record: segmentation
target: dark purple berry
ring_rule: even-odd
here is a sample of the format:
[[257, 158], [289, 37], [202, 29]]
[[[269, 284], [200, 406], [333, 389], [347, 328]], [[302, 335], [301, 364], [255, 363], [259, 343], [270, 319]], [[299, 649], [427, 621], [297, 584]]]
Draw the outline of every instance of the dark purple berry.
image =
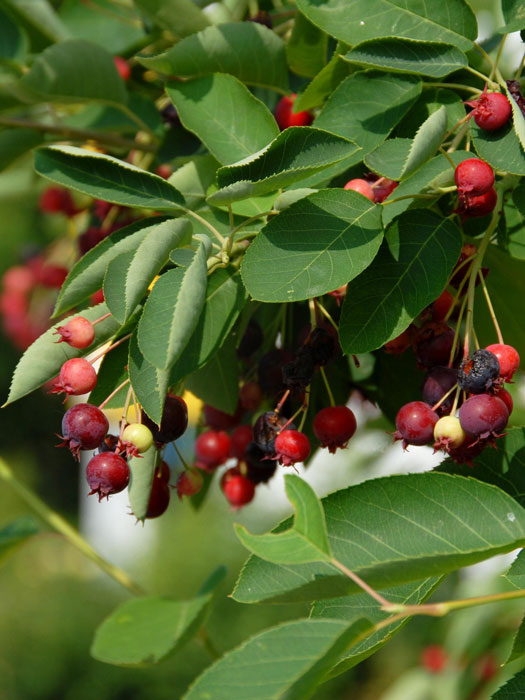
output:
[[149, 502], [145, 518], [150, 519], [158, 517], [164, 513], [168, 507], [170, 500], [170, 488], [168, 483], [160, 476], [155, 475], [153, 479]]
[[62, 437], [65, 439], [63, 445], [68, 445], [72, 453], [78, 458], [80, 450], [84, 450], [95, 449], [101, 444], [109, 429], [109, 424], [107, 419], [103, 412], [95, 406], [85, 403], [80, 403], [71, 407], [64, 415], [62, 422]]
[[106, 452], [95, 455], [89, 462], [86, 469], [86, 477], [91, 490], [90, 495], [97, 493], [100, 501], [104, 497], [120, 492], [126, 488], [129, 482], [130, 476], [130, 470], [128, 464], [123, 458], [116, 454], [111, 452]]
[[99, 453], [106, 452], [116, 452], [118, 445], [119, 441], [119, 437], [115, 435], [111, 434], [107, 434], [101, 444], [99, 445], [98, 450]]
[[245, 450], [244, 459], [246, 466], [247, 477], [255, 484], [268, 482], [274, 474], [277, 466], [275, 461], [267, 458], [266, 454], [255, 442], [251, 442]]
[[[422, 385], [422, 395], [424, 402], [432, 406], [439, 402], [444, 395], [457, 383], [457, 369], [446, 367], [435, 367], [430, 369]], [[449, 414], [453, 404], [455, 394], [451, 393], [436, 410], [439, 416], [443, 416]]]
[[469, 393], [476, 394], [481, 394], [487, 391], [494, 385], [500, 374], [500, 365], [497, 356], [490, 351], [483, 349], [479, 349], [474, 352], [471, 358], [465, 358], [462, 362], [458, 371], [458, 382], [461, 388]]
[[414, 340], [414, 351], [418, 365], [427, 368], [437, 366], [444, 366], [448, 364], [454, 341], [455, 334], [454, 330], [444, 324], [432, 322], [429, 322], [420, 327]]
[[[272, 455], [275, 453], [275, 440], [278, 434], [288, 422], [287, 418], [273, 411], [269, 411], [262, 414], [256, 421], [253, 429], [254, 437], [254, 441], [257, 445], [264, 453]], [[292, 430], [296, 427], [291, 422], [287, 427]]]
[[188, 415], [186, 403], [181, 397], [174, 395], [168, 394], [165, 401], [160, 427], [158, 426], [143, 412], [141, 422], [150, 429], [156, 442], [165, 443], [171, 442], [179, 438], [186, 431], [188, 423]]
[[283, 383], [282, 368], [294, 358], [290, 351], [283, 349], [274, 349], [264, 355], [259, 362], [258, 371], [258, 381], [263, 393], [269, 396], [275, 396], [284, 392], [285, 388]]
[[426, 403], [419, 401], [413, 401], [401, 407], [396, 417], [396, 432], [394, 435], [395, 439], [403, 439], [403, 448], [410, 444], [420, 446], [433, 442], [434, 436], [434, 427], [438, 419], [437, 415]]
[[493, 436], [498, 437], [507, 424], [509, 415], [507, 407], [503, 401], [495, 396], [490, 394], [479, 394], [471, 397], [464, 402], [459, 412], [459, 416], [462, 428], [469, 435], [478, 438], [483, 439]]

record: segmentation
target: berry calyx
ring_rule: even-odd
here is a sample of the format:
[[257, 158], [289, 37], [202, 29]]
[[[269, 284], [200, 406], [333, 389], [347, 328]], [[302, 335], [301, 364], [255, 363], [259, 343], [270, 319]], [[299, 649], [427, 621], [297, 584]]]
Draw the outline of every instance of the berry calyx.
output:
[[82, 349], [91, 345], [95, 337], [95, 330], [93, 324], [85, 318], [80, 315], [69, 320], [65, 325], [57, 327], [55, 334], [61, 335], [57, 343], [64, 342], [77, 349]]
[[500, 367], [500, 376], [507, 382], [511, 382], [513, 376], [515, 372], [519, 367], [520, 363], [520, 357], [518, 351], [512, 346], [500, 343], [496, 343], [488, 346], [484, 349], [494, 354], [498, 359]]
[[490, 190], [494, 184], [494, 172], [489, 164], [477, 158], [470, 158], [461, 162], [456, 168], [454, 177], [457, 188], [460, 195], [477, 196], [484, 194]]
[[181, 500], [185, 496], [190, 497], [199, 492], [202, 488], [204, 481], [201, 472], [196, 469], [187, 469], [182, 472], [177, 479], [176, 486], [178, 496]]
[[431, 409], [429, 405], [421, 401], [413, 401], [401, 407], [397, 414], [395, 423], [397, 427], [393, 437], [397, 440], [402, 439], [404, 449], [409, 445], [423, 446], [431, 442], [434, 435], [434, 427], [438, 420], [437, 414]]
[[335, 453], [336, 449], [345, 447], [350, 439], [354, 434], [356, 429], [356, 421], [354, 413], [346, 406], [329, 406], [319, 411], [315, 417], [313, 423], [313, 431], [321, 443], [321, 447], [328, 447], [330, 453]]
[[497, 356], [488, 350], [480, 349], [474, 352], [471, 358], [465, 358], [461, 364], [458, 373], [458, 382], [460, 387], [464, 390], [472, 394], [482, 394], [492, 387], [496, 382], [500, 374], [500, 365]]
[[506, 124], [510, 117], [512, 112], [511, 104], [506, 96], [501, 93], [496, 92], [492, 93], [487, 93], [486, 88], [479, 99], [465, 103], [475, 108], [471, 114], [479, 127], [484, 130], [489, 131], [493, 131], [499, 129]]
[[302, 462], [308, 458], [311, 449], [308, 437], [300, 431], [287, 429], [279, 433], [275, 441], [275, 458], [284, 466], [290, 466], [298, 462]]
[[59, 376], [53, 388], [50, 393], [64, 393], [77, 396], [92, 391], [96, 385], [97, 379], [97, 375], [95, 370], [91, 364], [85, 358], [71, 358], [62, 365]]
[[153, 479], [151, 491], [145, 518], [148, 519], [152, 519], [161, 516], [168, 508], [170, 500], [170, 488], [167, 482], [160, 477], [155, 475]]
[[253, 431], [250, 425], [239, 425], [233, 432], [231, 436], [231, 440], [230, 455], [240, 460], [244, 459], [246, 449], [253, 440]]
[[157, 426], [143, 410], [141, 421], [143, 425], [147, 426], [152, 433], [155, 442], [162, 443], [168, 443], [178, 439], [183, 435], [187, 428], [188, 424], [188, 415], [187, 406], [184, 400], [179, 396], [168, 394], [165, 401], [160, 426]]
[[127, 425], [122, 434], [119, 447], [120, 450], [125, 451], [127, 456], [136, 456], [145, 452], [154, 444], [153, 435], [147, 426], [137, 423], [133, 423], [128, 425]]
[[238, 509], [245, 505], [253, 500], [255, 493], [255, 485], [251, 480], [240, 473], [236, 467], [225, 472], [221, 481], [221, 488], [226, 498], [234, 509]]
[[434, 446], [434, 450], [443, 449], [448, 452], [451, 449], [456, 449], [466, 441], [467, 437], [458, 418], [454, 416], [442, 416], [436, 423], [434, 427], [434, 435], [435, 441]]
[[231, 441], [230, 437], [225, 431], [218, 431], [210, 430], [201, 434], [197, 439], [195, 445], [195, 453], [198, 461], [206, 466], [209, 470], [213, 470], [225, 462], [229, 458]]
[[88, 450], [97, 448], [103, 441], [109, 429], [109, 424], [107, 419], [103, 412], [97, 407], [87, 403], [80, 403], [73, 406], [64, 414], [62, 422], [62, 437], [65, 441], [61, 446], [67, 445], [75, 457], [79, 458], [79, 450]]
[[509, 414], [506, 406], [504, 402], [496, 396], [489, 394], [479, 394], [471, 397], [464, 402], [459, 411], [459, 417], [463, 430], [470, 436], [480, 439], [485, 439], [491, 436], [499, 437], [502, 431], [507, 425]]
[[375, 203], [374, 192], [371, 185], [366, 180], [359, 178], [354, 178], [346, 183], [343, 188], [345, 190], [352, 190], [364, 196], [370, 200]]
[[120, 456], [112, 452], [103, 452], [94, 456], [87, 465], [86, 472], [86, 477], [91, 490], [89, 495], [97, 494], [100, 502], [104, 497], [109, 498], [110, 495], [121, 492], [127, 487], [130, 477], [130, 470], [126, 461]]
[[280, 130], [282, 131], [291, 126], [309, 126], [313, 120], [313, 115], [307, 111], [293, 112], [293, 106], [297, 98], [297, 94], [291, 94], [293, 95], [281, 97], [275, 108], [274, 115]]
[[466, 195], [460, 199], [460, 206], [455, 210], [463, 219], [487, 216], [489, 214], [493, 211], [497, 203], [497, 191], [492, 187], [488, 192], [478, 196], [474, 196]]

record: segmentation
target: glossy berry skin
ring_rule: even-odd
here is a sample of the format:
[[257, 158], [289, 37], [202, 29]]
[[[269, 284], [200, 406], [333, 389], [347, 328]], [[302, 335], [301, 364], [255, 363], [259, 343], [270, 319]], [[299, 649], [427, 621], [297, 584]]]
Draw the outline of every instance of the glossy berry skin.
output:
[[459, 411], [459, 417], [463, 430], [469, 435], [478, 438], [484, 439], [493, 436], [499, 436], [506, 426], [508, 421], [509, 414], [505, 404], [502, 400], [491, 394], [479, 394], [471, 397], [464, 402]]
[[463, 219], [481, 217], [489, 215], [494, 209], [497, 203], [497, 191], [492, 187], [488, 192], [478, 196], [465, 196], [460, 203], [457, 212], [461, 215]]
[[509, 416], [512, 414], [514, 405], [513, 403], [513, 399], [510, 393], [506, 389], [500, 388], [497, 392], [497, 397], [504, 403], [508, 410]]
[[463, 161], [456, 167], [455, 174], [455, 182], [460, 195], [477, 196], [481, 195], [489, 191], [494, 186], [494, 172], [489, 164], [477, 158], [471, 158]]
[[231, 439], [230, 456], [234, 457], [240, 460], [244, 459], [247, 446], [253, 441], [253, 431], [250, 425], [240, 425], [235, 429], [231, 435]]
[[293, 106], [297, 98], [296, 94], [282, 97], [277, 104], [274, 113], [278, 125], [281, 131], [289, 127], [296, 126], [309, 126], [313, 120], [313, 115], [307, 111], [293, 112]]
[[97, 375], [95, 370], [91, 364], [83, 358], [71, 358], [62, 365], [59, 376], [52, 393], [64, 393], [77, 396], [92, 391], [96, 385], [97, 379]]
[[378, 184], [373, 183], [372, 187], [374, 195], [374, 201], [377, 203], [382, 203], [393, 191], [399, 184], [397, 181], [386, 178], [380, 178], [377, 182]]
[[308, 458], [311, 449], [308, 437], [300, 431], [287, 429], [279, 433], [275, 441], [275, 447], [276, 457], [283, 466], [290, 466], [298, 462], [302, 462]]
[[394, 435], [395, 439], [402, 439], [404, 449], [408, 445], [422, 446], [432, 442], [434, 435], [434, 427], [437, 422], [438, 418], [437, 414], [425, 403], [420, 401], [413, 401], [401, 407], [397, 414], [395, 423], [397, 431]]
[[458, 417], [448, 415], [440, 418], [434, 426], [434, 439], [435, 437], [434, 450], [443, 449], [447, 451], [451, 449], [456, 449], [465, 442], [467, 436], [462, 428]]
[[465, 358], [462, 362], [458, 371], [458, 382], [460, 387], [467, 392], [473, 394], [481, 394], [485, 392], [493, 386], [498, 378], [500, 373], [500, 367], [498, 359], [496, 355], [489, 351], [484, 349], [479, 349], [474, 352], [471, 358]]
[[264, 483], [268, 482], [274, 475], [277, 466], [275, 461], [268, 458], [268, 456], [254, 441], [247, 446], [245, 451], [244, 460], [246, 467], [246, 475], [254, 484]]
[[235, 468], [226, 471], [221, 481], [221, 488], [227, 500], [234, 509], [240, 508], [253, 500], [255, 493], [255, 485], [251, 480], [244, 476]]
[[82, 349], [90, 346], [95, 338], [95, 332], [93, 324], [82, 316], [76, 316], [69, 320], [65, 325], [57, 327], [55, 334], [61, 335], [57, 343], [64, 342], [77, 349]]
[[110, 495], [121, 492], [127, 487], [130, 477], [130, 470], [126, 461], [120, 456], [112, 452], [105, 452], [95, 455], [89, 462], [86, 469], [86, 477], [91, 490], [90, 495], [97, 493], [100, 502], [105, 497], [109, 498]]
[[345, 447], [350, 439], [354, 435], [356, 428], [356, 421], [354, 413], [346, 406], [328, 406], [318, 412], [313, 421], [313, 431], [321, 443], [321, 447], [328, 447], [330, 453], [335, 453], [336, 449]]
[[150, 519], [156, 518], [162, 515], [168, 508], [170, 500], [170, 488], [167, 482], [158, 476], [156, 474], [153, 479], [150, 497], [145, 518]]
[[420, 367], [428, 368], [436, 366], [446, 366], [448, 364], [454, 341], [455, 333], [453, 329], [441, 323], [428, 322], [419, 328], [414, 337], [413, 346], [417, 362]]
[[346, 183], [343, 189], [346, 190], [352, 190], [364, 196], [373, 202], [375, 201], [374, 192], [370, 184], [366, 180], [358, 178], [354, 178]]
[[165, 400], [162, 417], [160, 426], [157, 426], [143, 410], [141, 421], [143, 425], [147, 426], [152, 433], [155, 442], [162, 443], [168, 443], [178, 439], [183, 435], [187, 428], [188, 424], [188, 415], [187, 406], [184, 400], [179, 396], [168, 394]]
[[[457, 382], [457, 370], [453, 368], [443, 367], [438, 366], [431, 369], [423, 382], [422, 389], [422, 397], [424, 402], [433, 407]], [[441, 416], [448, 414], [452, 407], [454, 399], [454, 394], [452, 393], [437, 407], [436, 412]]]
[[495, 355], [499, 361], [501, 377], [507, 382], [511, 382], [513, 376], [519, 367], [520, 363], [520, 358], [519, 354], [515, 348], [509, 345], [497, 343], [487, 346], [485, 349]]
[[195, 443], [195, 453], [198, 461], [208, 467], [208, 469], [214, 469], [225, 462], [228, 458], [230, 453], [231, 440], [229, 435], [223, 431], [216, 431], [210, 430], [200, 434]]
[[107, 418], [101, 410], [95, 406], [85, 403], [80, 403], [73, 406], [64, 414], [62, 422], [62, 436], [75, 456], [78, 457], [79, 450], [88, 450], [97, 448], [103, 441], [108, 431], [109, 425]]
[[[273, 411], [267, 411], [259, 416], [253, 427], [254, 441], [263, 452], [269, 455], [273, 455], [275, 451], [275, 441], [279, 432], [288, 422], [287, 418]], [[286, 426], [292, 429], [296, 429], [293, 423]]]
[[177, 479], [176, 486], [178, 496], [181, 500], [185, 496], [190, 497], [199, 492], [202, 488], [204, 480], [202, 474], [196, 469], [187, 469], [182, 472]]
[[128, 443], [133, 448], [132, 450], [133, 454], [137, 453], [141, 454], [147, 451], [153, 444], [153, 435], [147, 426], [137, 423], [134, 423], [127, 425], [122, 434], [121, 440], [124, 444]]
[[479, 99], [470, 103], [474, 108], [472, 114], [477, 125], [482, 129], [488, 131], [493, 131], [499, 129], [506, 124], [510, 117], [512, 112], [511, 104], [506, 96], [501, 93], [493, 92], [495, 93], [483, 93]]

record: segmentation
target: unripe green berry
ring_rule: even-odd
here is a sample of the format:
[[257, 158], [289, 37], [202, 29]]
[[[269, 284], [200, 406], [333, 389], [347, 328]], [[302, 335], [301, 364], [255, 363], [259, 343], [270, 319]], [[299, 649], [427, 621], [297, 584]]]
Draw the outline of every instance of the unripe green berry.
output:
[[444, 416], [436, 422], [434, 429], [434, 437], [437, 442], [445, 444], [449, 449], [456, 449], [466, 440], [467, 436], [460, 424], [459, 418], [452, 416]]
[[135, 447], [139, 453], [145, 453], [153, 444], [153, 437], [152, 433], [147, 426], [137, 423], [132, 423], [125, 428], [122, 435], [122, 440], [135, 446]]

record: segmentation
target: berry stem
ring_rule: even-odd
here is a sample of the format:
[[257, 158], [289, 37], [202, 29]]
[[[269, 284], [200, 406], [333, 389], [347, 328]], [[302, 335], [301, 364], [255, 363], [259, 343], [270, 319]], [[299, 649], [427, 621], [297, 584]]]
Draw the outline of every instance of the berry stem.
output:
[[110, 312], [108, 312], [97, 319], [91, 322], [91, 325], [94, 326], [112, 316]]
[[[507, 34], [504, 34], [500, 42], [497, 53], [495, 59], [492, 63], [491, 74], [490, 72], [489, 78], [491, 81], [495, 75], [501, 84], [502, 77], [498, 69], [498, 67], [501, 57], [503, 49], [505, 43], [507, 38]], [[487, 53], [486, 56], [490, 62], [490, 58]]]
[[63, 517], [49, 507], [28, 487], [19, 481], [6, 463], [0, 458], [0, 477], [10, 485], [30, 508], [46, 523], [53, 529], [57, 531], [67, 539], [69, 543], [79, 550], [102, 570], [134, 595], [140, 596], [145, 594], [142, 588], [131, 579], [126, 572], [102, 558], [86, 541], [75, 528], [70, 525]]
[[120, 209], [119, 205], [113, 205], [109, 210], [102, 223], [100, 228], [102, 232], [106, 232], [110, 229], [116, 218], [118, 214]]
[[317, 308], [325, 317], [331, 324], [338, 333], [338, 326], [330, 314], [326, 309], [319, 301], [318, 299], [315, 299], [315, 303]]
[[500, 327], [493, 307], [484, 277], [483, 273], [479, 269], [478, 274], [482, 288], [486, 301], [493, 324], [495, 328], [499, 343], [504, 345], [504, 342]]
[[299, 432], [302, 432], [306, 418], [308, 412], [310, 399], [310, 388], [309, 386], [305, 393], [305, 398], [302, 407], [303, 414], [298, 428]]
[[476, 95], [480, 95], [480, 90], [476, 88], [464, 84], [452, 83], [431, 82], [427, 83], [423, 83], [422, 88], [432, 89], [439, 88], [453, 89], [460, 90], [464, 90]]
[[467, 297], [465, 296], [462, 303], [458, 314], [458, 318], [456, 326], [454, 339], [449, 358], [448, 367], [452, 367], [453, 365], [454, 359], [458, 345], [460, 334], [461, 323], [464, 315], [465, 309], [467, 302]]
[[183, 208], [183, 211], [188, 215], [192, 217], [206, 227], [217, 239], [224, 246], [226, 239], [219, 232], [216, 228], [205, 219], [195, 212], [189, 209]]
[[366, 582], [336, 559], [330, 558], [330, 563], [336, 567], [359, 586], [363, 590], [376, 600], [382, 607], [390, 607], [394, 604], [391, 603], [369, 586]]
[[219, 652], [211, 640], [205, 627], [203, 627], [199, 630], [198, 635], [204, 648], [212, 658], [216, 660], [221, 658], [222, 654], [223, 653]]
[[332, 407], [336, 405], [333, 394], [330, 387], [326, 374], [325, 370], [323, 366], [321, 366], [320, 371], [329, 398], [330, 404]]
[[121, 418], [120, 425], [119, 440], [122, 441], [122, 436], [125, 428], [127, 424], [127, 418], [129, 407], [131, 401], [133, 390], [131, 384], [130, 385], [126, 397], [123, 409], [122, 417]]
[[454, 416], [455, 416], [457, 409], [458, 404], [460, 395], [461, 395], [461, 389], [458, 384], [457, 386], [453, 404], [449, 415]]
[[465, 70], [469, 71], [469, 72], [482, 80], [489, 85], [491, 89], [495, 89], [499, 86], [485, 75], [472, 67], [468, 65], [465, 66]]
[[193, 471], [187, 463], [184, 458], [177, 445], [175, 441], [172, 444], [177, 454], [179, 459], [185, 470], [192, 471]]
[[120, 392], [120, 390], [130, 382], [130, 378], [128, 378], [122, 382], [117, 388], [113, 390], [110, 394], [98, 407], [101, 410], [105, 407], [114, 396]]
[[89, 360], [92, 365], [98, 360], [103, 357], [109, 352], [130, 338], [132, 334], [130, 333], [121, 338], [117, 341], [106, 348], [94, 357]]
[[274, 410], [275, 413], [280, 413], [285, 402], [290, 394], [290, 389], [286, 389], [286, 390], [277, 405]]

